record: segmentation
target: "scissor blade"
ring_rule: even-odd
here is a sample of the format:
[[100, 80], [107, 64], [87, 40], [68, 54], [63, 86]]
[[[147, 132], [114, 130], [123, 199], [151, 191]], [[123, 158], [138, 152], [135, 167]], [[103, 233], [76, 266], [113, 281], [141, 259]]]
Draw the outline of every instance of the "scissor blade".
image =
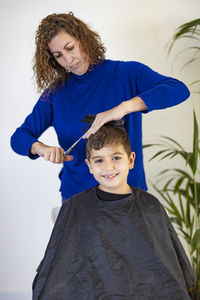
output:
[[70, 145], [70, 149], [69, 147], [64, 153], [63, 156], [64, 156], [68, 155], [71, 151], [82, 138], [84, 136], [81, 136], [71, 147]]

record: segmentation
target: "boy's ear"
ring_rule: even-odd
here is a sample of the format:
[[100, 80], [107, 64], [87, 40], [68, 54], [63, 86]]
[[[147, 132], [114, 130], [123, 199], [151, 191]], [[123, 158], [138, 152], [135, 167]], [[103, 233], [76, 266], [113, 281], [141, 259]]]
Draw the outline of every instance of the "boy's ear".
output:
[[87, 165], [91, 174], [93, 174], [93, 172], [91, 166], [91, 165], [88, 159], [86, 157], [85, 162]]
[[135, 158], [136, 156], [135, 152], [131, 152], [131, 154], [129, 158], [129, 169], [133, 169], [134, 165]]

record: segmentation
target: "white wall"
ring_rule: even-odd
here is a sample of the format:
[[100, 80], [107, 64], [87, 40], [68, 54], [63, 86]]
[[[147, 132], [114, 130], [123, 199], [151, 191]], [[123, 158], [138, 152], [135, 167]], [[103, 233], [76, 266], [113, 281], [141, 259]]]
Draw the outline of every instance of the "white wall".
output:
[[[1, 16], [0, 21], [1, 36], [0, 57], [1, 62], [0, 73], [0, 104], [1, 140], [0, 157], [1, 167], [0, 196], [1, 200], [0, 217], [0, 233], [1, 237], [0, 258], [0, 291], [31, 291], [31, 286], [36, 268], [42, 258], [53, 226], [50, 216], [51, 208], [60, 204], [59, 181], [57, 177], [60, 167], [41, 160], [32, 161], [27, 158], [19, 156], [12, 151], [9, 144], [11, 135], [31, 110], [38, 97], [32, 79], [32, 59], [34, 51], [34, 37], [35, 31], [41, 19], [47, 15], [54, 12], [60, 13], [72, 10], [76, 16], [82, 19], [100, 34], [107, 49], [107, 58], [126, 60], [138, 60], [148, 65], [162, 74], [174, 76], [188, 83], [197, 78], [192, 74], [191, 70], [180, 72], [184, 57], [175, 63], [174, 71], [172, 73], [172, 56], [167, 57], [166, 44], [178, 26], [195, 18], [199, 18], [200, 6], [200, 0], [170, 0], [166, 1], [154, 0], [104, 0], [100, 1], [84, 0], [57, 0], [30, 1], [26, 0], [8, 0], [0, 3]], [[197, 107], [197, 96], [192, 96], [193, 101], [187, 101], [179, 106], [162, 111], [153, 112], [144, 116], [144, 142], [148, 142], [159, 135], [167, 135], [178, 140], [189, 149], [191, 144], [192, 136], [192, 110], [194, 103]], [[145, 155], [145, 164], [147, 179], [153, 180], [156, 173], [166, 164], [147, 163], [148, 151]], [[58, 143], [53, 130], [49, 130], [43, 135], [43, 140], [50, 144]], [[0, 294], [0, 299], [19, 299], [9, 294]], [[187, 45], [187, 41], [182, 41], [176, 49], [175, 53]], [[28, 294], [21, 294], [21, 299], [28, 299]]]

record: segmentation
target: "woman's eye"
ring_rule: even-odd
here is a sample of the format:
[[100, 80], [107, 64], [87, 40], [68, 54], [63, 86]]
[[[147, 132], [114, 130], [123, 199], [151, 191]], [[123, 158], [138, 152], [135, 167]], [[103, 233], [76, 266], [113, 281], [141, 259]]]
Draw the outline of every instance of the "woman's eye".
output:
[[65, 47], [65, 50], [70, 51], [74, 49], [74, 45], [70, 47]]
[[73, 50], [74, 48], [74, 46], [71, 47], [66, 49], [69, 51]]
[[54, 58], [57, 59], [61, 57], [61, 54], [58, 54], [54, 55]]

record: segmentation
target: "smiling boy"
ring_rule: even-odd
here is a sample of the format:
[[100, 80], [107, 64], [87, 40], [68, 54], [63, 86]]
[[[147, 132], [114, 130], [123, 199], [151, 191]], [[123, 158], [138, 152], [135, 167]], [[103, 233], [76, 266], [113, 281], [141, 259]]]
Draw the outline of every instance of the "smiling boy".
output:
[[[117, 127], [103, 126], [96, 134], [91, 136], [87, 141], [86, 152], [87, 157], [86, 162], [89, 168], [91, 174], [92, 174], [99, 184], [98, 188], [103, 191], [116, 194], [126, 194], [132, 192], [131, 187], [128, 185], [127, 180], [128, 174], [130, 169], [134, 168], [135, 153], [131, 151], [130, 141], [129, 143], [128, 137], [125, 133], [124, 129]], [[116, 137], [114, 141], [112, 141], [112, 137]]]
[[91, 173], [99, 183], [99, 185], [76, 195], [63, 204], [50, 239], [44, 258], [38, 269], [38, 273], [33, 284], [33, 300], [53, 300], [57, 299], [82, 300], [184, 300], [190, 300], [187, 290], [194, 285], [194, 274], [188, 259], [165, 211], [157, 199], [152, 195], [138, 188], [129, 186], [127, 182], [128, 172], [133, 170], [135, 155], [131, 148], [130, 143], [125, 130], [120, 127], [114, 127], [107, 124], [100, 128], [95, 134], [90, 136], [87, 142], [86, 151], [87, 158], [86, 162]]

